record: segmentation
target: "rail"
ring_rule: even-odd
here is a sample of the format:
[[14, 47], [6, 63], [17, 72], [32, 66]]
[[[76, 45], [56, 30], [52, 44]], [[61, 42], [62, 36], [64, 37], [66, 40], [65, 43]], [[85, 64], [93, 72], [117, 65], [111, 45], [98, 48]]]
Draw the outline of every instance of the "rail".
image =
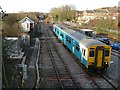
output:
[[105, 74], [101, 77], [108, 82], [115, 90], [118, 90], [117, 86], [116, 86], [111, 82], [109, 82], [111, 81], [107, 79], [110, 78], [107, 74]]
[[[52, 44], [56, 52], [64, 66], [66, 71], [71, 79], [72, 79], [72, 81], [76, 86], [79, 90], [80, 89], [83, 87], [79, 85], [81, 84], [78, 85], [75, 79], [70, 73], [68, 68], [65, 62], [64, 61], [64, 60], [61, 56], [59, 52], [55, 43], [54, 44], [52, 39], [54, 38], [50, 38]], [[49, 37], [51, 37], [49, 33], [50, 32], [47, 32]]]

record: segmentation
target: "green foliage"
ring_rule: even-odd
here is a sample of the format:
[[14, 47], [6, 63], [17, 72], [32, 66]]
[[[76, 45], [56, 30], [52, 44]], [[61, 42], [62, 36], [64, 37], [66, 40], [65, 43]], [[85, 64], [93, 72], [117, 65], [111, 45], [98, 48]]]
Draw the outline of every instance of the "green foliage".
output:
[[71, 21], [76, 18], [75, 17], [76, 12], [74, 7], [67, 5], [63, 6], [62, 6], [58, 8], [52, 8], [50, 12], [51, 15], [54, 21]]
[[110, 19], [95, 19], [90, 21], [89, 21], [88, 25], [91, 29], [91, 27], [89, 26], [96, 27], [96, 30], [99, 32], [103, 31], [101, 32], [107, 32], [106, 29], [118, 30], [117, 29], [117, 23], [116, 25], [117, 21]]
[[19, 21], [25, 17], [27, 16], [33, 20], [37, 20], [36, 14], [31, 12], [30, 13], [22, 12], [20, 13], [13, 13], [7, 14], [9, 15], [5, 17], [3, 23], [3, 32], [2, 33], [3, 37], [10, 36], [18, 36], [18, 34], [23, 32], [23, 30], [20, 25]]

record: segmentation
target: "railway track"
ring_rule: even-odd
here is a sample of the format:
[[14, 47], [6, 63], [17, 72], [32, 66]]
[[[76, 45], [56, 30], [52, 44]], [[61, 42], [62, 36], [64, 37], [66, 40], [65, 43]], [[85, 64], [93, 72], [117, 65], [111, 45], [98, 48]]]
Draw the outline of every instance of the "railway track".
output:
[[[117, 90], [117, 87], [104, 76], [106, 75], [104, 75], [101, 77], [96, 77], [98, 78], [90, 76], [88, 73], [87, 74], [85, 70], [86, 75], [92, 82], [92, 84], [94, 87], [99, 89], [105, 88], [105, 87], [108, 88], [106, 86], [107, 86], [108, 84], [109, 87], [114, 89]], [[99, 83], [100, 82], [103, 80], [106, 84], [107, 85], [105, 86], [104, 84], [102, 84], [102, 88], [101, 88], [101, 84], [100, 86]], [[78, 62], [79, 60], [76, 58], [74, 57], [76, 56], [72, 55], [75, 59], [77, 59]], [[99, 81], [97, 83], [96, 80], [97, 78]], [[53, 46], [54, 46], [54, 45], [53, 44]]]
[[90, 76], [92, 75], [88, 76], [92, 81], [97, 88], [97, 89], [101, 90], [105, 88], [111, 89], [114, 90], [118, 90], [118, 88], [115, 84], [115, 83], [111, 81], [113, 80], [108, 79], [108, 75], [107, 77], [105, 73], [104, 75], [100, 76]]
[[120, 52], [115, 50], [112, 50], [112, 55], [114, 55], [120, 58]]
[[[79, 89], [83, 87], [79, 86], [81, 85], [77, 83], [75, 79], [70, 73], [68, 68], [67, 67], [67, 66], [64, 61], [57, 49], [57, 48], [52, 39], [50, 39], [48, 40], [50, 41], [45, 43], [49, 46], [47, 47], [50, 57], [51, 57], [51, 61], [55, 72], [57, 77], [58, 81], [59, 82], [62, 89], [67, 88], [75, 88]], [[63, 70], [60, 70], [58, 65], [55, 63], [57, 63], [56, 60], [57, 62], [56, 58], [58, 59], [59, 57], [59, 61], [58, 62], [61, 63], [62, 67]], [[46, 30], [46, 32], [47, 36], [51, 37], [49, 31]], [[63, 75], [63, 71], [64, 69], [64, 73]]]
[[105, 74], [101, 76], [103, 77], [102, 78], [106, 81], [111, 85], [113, 89], [118, 90], [118, 87], [113, 83], [111, 78], [106, 74]]
[[[88, 72], [88, 71], [73, 54], [72, 57], [75, 58], [76, 61], [80, 64], [80, 66], [83, 70], [87, 78], [88, 77], [89, 80], [91, 80], [91, 83], [92, 83], [93, 87], [98, 88], [100, 90], [104, 88], [112, 88], [113, 90], [118, 90], [117, 83], [114, 82], [111, 77], [108, 76], [105, 72], [103, 75], [101, 74], [99, 75], [95, 73], [95, 75], [93, 75], [94, 73]], [[106, 87], [107, 85], [108, 87]], [[100, 82], [102, 82], [100, 83]], [[98, 80], [98, 81], [97, 81]], [[102, 84], [101, 83], [102, 83]], [[100, 85], [101, 84], [101, 85]]]
[[[70, 74], [69, 69], [65, 62], [64, 63], [64, 59], [62, 58], [60, 53], [59, 53], [57, 45], [55, 44], [53, 40], [55, 37], [53, 38], [52, 39], [50, 34], [52, 33], [49, 29], [49, 32], [47, 29], [43, 31], [47, 34], [45, 36], [49, 37], [47, 39], [43, 38], [47, 46], [47, 50], [49, 54], [51, 62], [55, 72], [55, 77], [54, 75], [52, 79], [57, 80], [58, 80], [60, 87], [63, 89], [67, 87], [69, 88], [72, 87], [68, 85], [70, 85], [69, 83], [66, 87], [67, 82], [71, 83], [72, 86], [73, 84], [73, 88], [77, 88], [80, 89], [85, 87], [83, 87], [79, 84], [75, 82], [78, 80], [75, 80], [74, 76]], [[84, 72], [83, 75], [84, 73], [86, 78], [90, 80], [93, 87], [94, 88], [100, 89], [100, 90], [104, 88], [111, 88], [117, 90], [117, 89], [116, 85], [112, 82], [112, 80], [106, 76], [104, 75], [105, 76], [101, 76], [93, 77], [95, 76], [90, 76], [87, 71], [84, 71], [85, 68], [82, 67], [82, 68]], [[80, 61], [73, 55], [72, 56], [76, 61]], [[63, 70], [65, 74], [62, 73], [59, 67], [60, 67], [62, 66], [62, 72]], [[58, 66], [60, 65], [56, 63], [62, 63], [61, 66]]]
[[[113, 82], [112, 78], [108, 76], [105, 72], [103, 75], [98, 75], [98, 74], [93, 75], [94, 73], [88, 72], [88, 70], [80, 62], [74, 55], [71, 56], [76, 59], [75, 60], [80, 64], [80, 67], [81, 67], [86, 75], [86, 77], [88, 77], [88, 79], [90, 79], [93, 86], [93, 87], [98, 88], [100, 90], [104, 88], [109, 88], [109, 87], [112, 88], [113, 90], [118, 90], [118, 88], [117, 88], [117, 83]], [[97, 79], [98, 81], [96, 81]], [[108, 87], [106, 87], [107, 85]], [[101, 83], [98, 83], [101, 82]], [[101, 84], [102, 83], [102, 84]], [[101, 84], [101, 85], [100, 84]]]

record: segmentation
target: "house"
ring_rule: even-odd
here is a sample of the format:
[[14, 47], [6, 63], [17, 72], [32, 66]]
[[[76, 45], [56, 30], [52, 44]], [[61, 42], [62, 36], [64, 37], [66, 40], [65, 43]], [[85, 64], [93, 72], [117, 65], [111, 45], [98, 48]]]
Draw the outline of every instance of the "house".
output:
[[83, 19], [85, 20], [89, 20], [94, 19], [94, 11], [92, 10], [85, 10], [83, 13]]
[[117, 20], [118, 14], [118, 7], [116, 6], [112, 7], [107, 7], [99, 8], [94, 10], [95, 18], [100, 19], [102, 18], [105, 19], [107, 18], [115, 20], [116, 18]]
[[77, 23], [82, 24], [82, 23], [86, 23], [87, 24], [90, 20], [97, 19], [108, 19], [117, 20], [118, 19], [118, 15], [120, 11], [119, 8], [120, 7], [115, 6], [113, 7], [107, 7], [99, 8], [92, 10], [77, 11], [76, 12], [76, 19]]
[[85, 10], [83, 11], [77, 11], [76, 15], [77, 17], [77, 21], [79, 24], [84, 23], [86, 23], [90, 21], [88, 20], [94, 19], [94, 14], [93, 10]]
[[76, 11], [76, 17], [82, 17], [83, 15], [83, 11]]
[[94, 15], [96, 19], [103, 19], [101, 18], [105, 19], [108, 18], [109, 14], [109, 12], [107, 8], [99, 8], [94, 10]]
[[117, 6], [113, 6], [115, 7], [109, 7], [108, 9], [109, 13], [109, 17], [114, 20], [117, 19], [119, 11]]
[[29, 32], [31, 27], [34, 27], [34, 21], [27, 17], [23, 18], [23, 19], [19, 21], [22, 27], [25, 32]]
[[81, 24], [83, 15], [83, 11], [76, 11], [76, 22], [80, 24]]

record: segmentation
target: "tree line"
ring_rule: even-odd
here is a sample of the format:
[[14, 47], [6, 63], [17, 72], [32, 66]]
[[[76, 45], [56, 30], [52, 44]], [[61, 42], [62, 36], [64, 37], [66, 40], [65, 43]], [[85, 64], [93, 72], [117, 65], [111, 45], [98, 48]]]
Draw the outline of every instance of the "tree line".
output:
[[54, 22], [68, 21], [71, 21], [75, 19], [76, 15], [76, 11], [74, 6], [70, 5], [64, 5], [66, 6], [62, 6], [58, 8], [53, 8], [50, 10], [50, 14]]
[[38, 13], [36, 12], [37, 13], [31, 12], [22, 12], [18, 13], [7, 13], [7, 16], [4, 17], [2, 21], [2, 35], [3, 37], [10, 36], [19, 36], [17, 35], [23, 32], [24, 32], [22, 27], [21, 26], [19, 22], [20, 20], [27, 16], [33, 20], [36, 21], [37, 19]]

